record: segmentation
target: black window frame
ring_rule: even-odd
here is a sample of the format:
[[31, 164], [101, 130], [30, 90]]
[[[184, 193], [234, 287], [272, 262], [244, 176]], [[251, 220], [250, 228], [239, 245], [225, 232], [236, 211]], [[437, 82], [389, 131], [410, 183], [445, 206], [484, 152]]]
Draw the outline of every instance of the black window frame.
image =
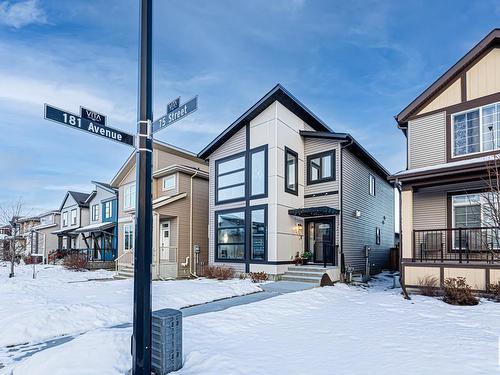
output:
[[[248, 170], [246, 175], [245, 175], [248, 182], [248, 187], [247, 194], [250, 199], [255, 199], [266, 198], [268, 195], [268, 145], [262, 145], [249, 150], [248, 153]], [[253, 168], [252, 163], [252, 158], [253, 154], [258, 153], [264, 151], [264, 192], [259, 194], [252, 194], [252, 177], [253, 179], [252, 172]]]
[[[247, 175], [248, 171], [246, 159], [246, 152], [241, 152], [236, 154], [216, 160], [215, 163], [215, 204], [229, 203], [242, 201], [246, 199], [247, 189]], [[219, 177], [234, 173], [241, 172], [239, 171], [244, 171], [244, 179], [243, 183], [233, 184], [219, 189]], [[239, 169], [234, 170], [229, 172], [226, 172], [219, 176], [219, 168], [220, 164], [236, 159], [241, 158], [242, 156], [244, 159], [244, 167]], [[220, 200], [219, 197], [219, 190], [222, 190], [233, 187], [237, 187], [238, 186], [244, 186], [244, 192], [242, 196], [235, 198]]]
[[[244, 206], [236, 208], [219, 210], [215, 211], [214, 216], [214, 230], [213, 234], [214, 242], [214, 261], [222, 263], [267, 263], [268, 259], [268, 207], [267, 203], [262, 205]], [[236, 212], [244, 212], [244, 241], [243, 243], [244, 255], [243, 259], [235, 259], [219, 258], [219, 253], [218, 248], [220, 244], [218, 240], [219, 233], [218, 222], [218, 216], [222, 214], [233, 213]], [[251, 219], [252, 211], [263, 210], [264, 210], [265, 235], [264, 244], [264, 259], [252, 259], [252, 224]]]
[[[374, 175], [370, 174], [369, 175], [369, 195], [375, 197], [376, 195], [376, 177]], [[371, 192], [371, 182], [373, 178], [373, 195]]]
[[[299, 160], [298, 153], [291, 149], [285, 146], [284, 159], [284, 166], [285, 170], [284, 177], [285, 175], [284, 184], [284, 188], [285, 192], [298, 196], [298, 170]], [[289, 176], [288, 167], [288, 155], [292, 155], [295, 159], [296, 160], [295, 165], [295, 189], [292, 189], [288, 187], [288, 180]]]
[[[310, 185], [327, 182], [336, 180], [336, 150], [329, 150], [326, 151], [307, 156], [307, 184]], [[310, 164], [312, 159], [320, 158], [322, 164], [322, 158], [326, 156], [331, 156], [331, 177], [323, 178], [322, 176], [316, 180], [311, 180], [311, 171]], [[320, 174], [322, 174], [322, 165], [320, 165]]]

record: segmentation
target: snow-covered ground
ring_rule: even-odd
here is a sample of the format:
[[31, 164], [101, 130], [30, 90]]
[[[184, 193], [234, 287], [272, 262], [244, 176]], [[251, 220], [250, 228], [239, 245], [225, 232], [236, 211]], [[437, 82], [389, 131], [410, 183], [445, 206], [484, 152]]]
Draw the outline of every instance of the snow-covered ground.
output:
[[[184, 319], [184, 367], [177, 374], [391, 374], [395, 373], [422, 374], [437, 372], [441, 374], [499, 374], [498, 343], [500, 332], [500, 305], [484, 300], [478, 306], [468, 307], [450, 306], [437, 299], [415, 295], [411, 301], [404, 300], [397, 290], [387, 289], [391, 282], [387, 277], [381, 277], [368, 288], [339, 285], [283, 295], [260, 302], [231, 308], [223, 311], [193, 316]], [[130, 328], [112, 329], [97, 329], [82, 335], [69, 343], [35, 354], [15, 368], [14, 374], [123, 374], [130, 366]]]
[[[3, 349], [7, 346], [38, 342], [63, 335], [71, 335], [132, 321], [133, 280], [112, 280], [114, 273], [109, 271], [75, 272], [66, 270], [60, 266], [37, 266], [37, 279], [32, 279], [32, 266], [16, 266], [16, 277], [8, 279], [9, 268], [0, 262], [0, 363], [7, 362], [1, 358]], [[178, 308], [260, 291], [259, 286], [247, 280], [238, 280], [220, 281], [200, 279], [196, 280], [162, 281], [153, 283], [153, 309], [170, 308]]]

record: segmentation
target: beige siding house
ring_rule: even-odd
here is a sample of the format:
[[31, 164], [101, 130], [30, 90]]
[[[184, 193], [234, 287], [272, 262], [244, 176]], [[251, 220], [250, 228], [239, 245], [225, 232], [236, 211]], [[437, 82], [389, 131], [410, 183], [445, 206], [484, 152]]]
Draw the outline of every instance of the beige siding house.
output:
[[[348, 134], [334, 132], [296, 99], [282, 85], [277, 85], [200, 152], [199, 157], [209, 161], [210, 184], [209, 191], [209, 264], [231, 267], [241, 273], [263, 271], [275, 278], [315, 282], [325, 272], [336, 282], [347, 268], [361, 275], [374, 274], [387, 265], [389, 249], [394, 243], [393, 187], [387, 182], [388, 172]], [[299, 270], [294, 265], [297, 255], [308, 258], [308, 267]], [[350, 191], [351, 199], [346, 199], [345, 191]]]
[[[187, 277], [200, 273], [208, 261], [208, 165], [194, 154], [159, 141], [153, 142], [153, 275], [154, 279]], [[135, 153], [132, 153], [110, 184], [119, 191], [118, 218], [118, 250], [117, 267], [122, 275], [129, 275], [132, 269], [135, 223], [135, 207], [136, 203], [135, 188], [136, 175], [135, 160]]]
[[40, 254], [45, 262], [48, 260], [48, 255], [58, 249], [58, 236], [52, 233], [55, 230], [60, 227], [60, 211], [54, 210], [43, 213], [39, 215], [39, 224], [33, 227], [34, 232], [33, 237], [35, 244], [31, 252]]
[[401, 185], [401, 262], [402, 280], [407, 287], [416, 287], [427, 277], [435, 277], [440, 284], [448, 277], [465, 277], [469, 285], [478, 290], [486, 290], [490, 284], [500, 281], [500, 246], [497, 239], [499, 232], [488, 213], [491, 209], [489, 202], [492, 195], [490, 182], [497, 180], [489, 177], [500, 151], [500, 31], [496, 28], [395, 117], [407, 140], [407, 169], [391, 176], [390, 180]]

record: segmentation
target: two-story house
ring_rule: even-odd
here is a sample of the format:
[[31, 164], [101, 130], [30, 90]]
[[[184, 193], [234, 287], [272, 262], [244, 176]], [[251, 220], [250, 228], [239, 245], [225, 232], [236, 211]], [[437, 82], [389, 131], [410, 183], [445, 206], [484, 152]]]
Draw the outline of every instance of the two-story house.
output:
[[[213, 265], [229, 266], [241, 273], [264, 271], [274, 278], [279, 277], [290, 280], [317, 281], [326, 272], [332, 281], [339, 281], [341, 272], [346, 269], [362, 275], [368, 275], [378, 272], [388, 264], [390, 248], [394, 245], [394, 190], [387, 180], [389, 172], [349, 134], [334, 132], [281, 85], [277, 85], [200, 152], [199, 157], [209, 161], [210, 184], [209, 207], [209, 262]], [[310, 255], [308, 267], [294, 267], [296, 256]]]
[[[159, 141], [153, 140], [153, 179], [152, 183], [153, 205], [153, 278], [181, 278], [200, 273], [208, 261], [208, 167], [206, 163], [190, 152]], [[118, 219], [118, 256], [116, 263], [120, 277], [133, 277], [136, 193], [136, 154], [132, 153], [113, 179], [110, 185], [119, 190]]]
[[[74, 233], [80, 234], [87, 250], [87, 259], [91, 261], [112, 262], [117, 258], [118, 234], [117, 220], [118, 218], [118, 190], [106, 183], [92, 181], [95, 188], [85, 201], [89, 211], [89, 222], [87, 226], [82, 226], [74, 231]], [[109, 263], [112, 268], [114, 263]]]
[[39, 224], [33, 227], [32, 241], [33, 245], [31, 249], [32, 254], [38, 254], [43, 258], [39, 259], [46, 262], [48, 258], [48, 254], [58, 249], [58, 236], [52, 233], [54, 230], [60, 226], [60, 212], [56, 210], [52, 210], [43, 213], [38, 216], [39, 220]]
[[409, 287], [415, 287], [432, 278], [442, 285], [446, 278], [465, 277], [468, 284], [477, 290], [485, 290], [489, 284], [500, 280], [500, 247], [498, 243], [498, 202], [497, 173], [491, 173], [500, 151], [500, 29], [495, 29], [490, 33], [395, 117], [399, 127], [407, 138], [407, 169], [392, 176], [390, 180], [401, 184], [401, 260], [402, 282]]
[[61, 214], [59, 229], [52, 233], [58, 235], [58, 250], [64, 251], [73, 250], [80, 250], [88, 248], [82, 236], [81, 236], [75, 231], [82, 227], [88, 226], [90, 217], [88, 199], [90, 194], [72, 191], [68, 191], [65, 196], [61, 204], [59, 211]]

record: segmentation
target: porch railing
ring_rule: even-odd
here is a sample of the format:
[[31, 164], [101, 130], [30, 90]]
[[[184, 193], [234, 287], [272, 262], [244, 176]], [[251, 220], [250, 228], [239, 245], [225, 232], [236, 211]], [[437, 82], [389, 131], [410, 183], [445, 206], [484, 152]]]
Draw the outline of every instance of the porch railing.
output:
[[455, 228], [414, 230], [413, 235], [413, 261], [438, 262], [451, 261], [460, 263], [481, 262], [487, 262], [489, 263], [500, 262], [500, 228], [496, 227], [472, 227], [468, 228]]
[[132, 265], [134, 260], [134, 255], [133, 250], [125, 250], [124, 252], [115, 259], [115, 268], [116, 272], [118, 272], [126, 265]]

